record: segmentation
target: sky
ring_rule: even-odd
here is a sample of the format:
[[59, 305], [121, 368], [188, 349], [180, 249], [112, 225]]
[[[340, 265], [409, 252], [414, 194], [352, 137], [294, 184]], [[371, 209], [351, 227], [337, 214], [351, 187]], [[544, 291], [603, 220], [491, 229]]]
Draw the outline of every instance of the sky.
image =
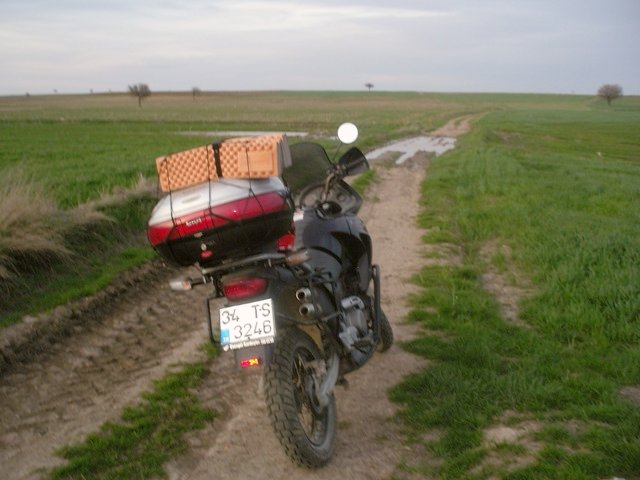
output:
[[604, 82], [621, 84], [625, 94], [640, 94], [640, 0], [270, 0], [0, 0], [0, 95], [126, 91], [129, 84], [147, 83], [152, 91], [185, 91], [197, 87], [204, 91], [273, 90], [364, 90], [368, 82], [381, 91], [595, 93]]

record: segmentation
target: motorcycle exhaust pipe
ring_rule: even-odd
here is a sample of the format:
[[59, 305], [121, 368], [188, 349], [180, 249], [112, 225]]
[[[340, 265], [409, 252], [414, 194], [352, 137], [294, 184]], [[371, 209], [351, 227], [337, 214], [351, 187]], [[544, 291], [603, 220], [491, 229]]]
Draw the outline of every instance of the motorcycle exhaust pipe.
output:
[[300, 306], [299, 311], [300, 315], [304, 317], [310, 316], [314, 314], [316, 310], [313, 304], [307, 303], [305, 303]]
[[311, 292], [309, 288], [304, 287], [297, 290], [295, 295], [298, 300], [298, 301], [303, 302], [307, 301], [312, 298], [311, 297]]

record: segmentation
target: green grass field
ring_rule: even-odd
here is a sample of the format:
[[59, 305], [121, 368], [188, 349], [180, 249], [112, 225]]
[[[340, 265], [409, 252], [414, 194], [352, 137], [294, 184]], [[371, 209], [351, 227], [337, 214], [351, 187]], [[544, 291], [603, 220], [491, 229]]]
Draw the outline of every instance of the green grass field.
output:
[[[415, 279], [423, 291], [415, 297], [411, 320], [427, 326], [429, 332], [405, 347], [432, 360], [432, 365], [394, 388], [390, 395], [403, 406], [401, 418], [411, 442], [430, 454], [401, 467], [434, 478], [585, 479], [640, 478], [640, 406], [621, 395], [640, 386], [640, 97], [626, 97], [612, 104], [584, 96], [473, 94], [364, 93], [271, 93], [204, 94], [193, 102], [189, 94], [152, 95], [139, 110], [135, 99], [124, 95], [59, 96], [0, 99], [0, 182], [18, 171], [60, 211], [67, 212], [113, 188], [132, 185], [140, 174], [153, 177], [155, 156], [210, 141], [210, 137], [183, 137], [177, 132], [231, 130], [307, 131], [322, 138], [332, 135], [339, 122], [355, 121], [361, 129], [360, 146], [366, 150], [397, 138], [430, 131], [451, 118], [469, 114], [484, 114], [453, 151], [432, 161], [423, 189], [421, 225], [427, 229], [424, 242], [456, 244], [463, 251], [462, 262], [443, 267], [425, 267]], [[17, 321], [23, 313], [38, 311], [103, 286], [119, 271], [151, 257], [142, 232], [153, 198], [142, 195], [99, 209], [114, 220], [58, 231], [67, 249], [75, 253], [67, 258], [23, 252], [13, 264], [20, 275], [0, 279], [2, 325]], [[518, 319], [507, 319], [486, 282], [489, 271], [520, 292]], [[497, 426], [515, 432], [516, 436], [488, 440]], [[10, 233], [0, 225], [0, 256], [17, 252], [1, 248]], [[16, 291], [28, 292], [13, 299]]]
[[[630, 103], [617, 108], [567, 109], [552, 111], [533, 107], [494, 112], [485, 116], [454, 152], [433, 162], [424, 186], [422, 226], [431, 230], [425, 240], [460, 244], [464, 253], [462, 265], [425, 268], [416, 279], [424, 291], [416, 299], [411, 318], [435, 332], [407, 344], [409, 350], [435, 361], [434, 365], [395, 388], [391, 397], [407, 406], [402, 415], [415, 441], [445, 461], [438, 467], [417, 462], [404, 468], [443, 478], [571, 479], [636, 478], [640, 475], [640, 405], [622, 397], [624, 389], [640, 387], [640, 137], [640, 109]], [[507, 283], [530, 293], [522, 297], [517, 323], [501, 316], [497, 300], [486, 291], [484, 274], [488, 271], [501, 272]], [[520, 434], [506, 440], [488, 441], [488, 432], [502, 426]], [[424, 440], [426, 432], [440, 432], [436, 439]]]
[[209, 141], [212, 136], [198, 137], [179, 135], [185, 132], [229, 131], [240, 130], [301, 131], [324, 137], [333, 135], [338, 124], [344, 121], [352, 121], [359, 125], [362, 134], [358, 144], [365, 150], [401, 137], [427, 132], [457, 116], [529, 105], [549, 111], [568, 109], [584, 112], [594, 100], [579, 96], [386, 93], [282, 93], [203, 94], [193, 101], [190, 94], [154, 94], [138, 109], [136, 99], [123, 94], [0, 98], [0, 171], [18, 166], [49, 189], [61, 207], [67, 208], [96, 197], [114, 187], [133, 184], [140, 173], [149, 176], [155, 175], [153, 158]]

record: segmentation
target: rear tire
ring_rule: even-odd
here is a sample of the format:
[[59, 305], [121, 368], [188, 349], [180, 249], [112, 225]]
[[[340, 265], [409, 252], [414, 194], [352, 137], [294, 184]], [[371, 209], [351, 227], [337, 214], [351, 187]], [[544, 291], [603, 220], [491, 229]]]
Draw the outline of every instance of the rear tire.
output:
[[336, 426], [336, 405], [333, 393], [331, 393], [328, 405], [321, 409], [314, 405], [311, 372], [303, 363], [323, 358], [318, 348], [311, 338], [299, 329], [293, 328], [282, 332], [276, 340], [272, 361], [265, 371], [265, 392], [268, 414], [277, 437], [290, 459], [298, 465], [309, 468], [318, 468], [324, 466], [330, 459], [335, 448]]

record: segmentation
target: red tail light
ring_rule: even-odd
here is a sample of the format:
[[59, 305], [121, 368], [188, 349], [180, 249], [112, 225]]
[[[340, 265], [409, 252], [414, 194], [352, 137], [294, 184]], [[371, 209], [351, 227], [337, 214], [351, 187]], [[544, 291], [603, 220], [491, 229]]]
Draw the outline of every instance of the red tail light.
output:
[[245, 368], [258, 367], [262, 365], [262, 359], [259, 357], [249, 357], [251, 358], [242, 359], [239, 363], [241, 368]]
[[242, 300], [257, 296], [265, 292], [268, 282], [266, 279], [259, 277], [248, 277], [246, 278], [241, 278], [225, 281], [223, 285], [223, 291], [226, 298], [232, 301]]
[[150, 243], [154, 247], [167, 241], [168, 238], [174, 226], [172, 221], [168, 221], [148, 227], [147, 234], [148, 239]]
[[277, 250], [280, 252], [287, 252], [293, 250], [295, 241], [295, 233], [296, 232], [292, 231], [277, 239]]

